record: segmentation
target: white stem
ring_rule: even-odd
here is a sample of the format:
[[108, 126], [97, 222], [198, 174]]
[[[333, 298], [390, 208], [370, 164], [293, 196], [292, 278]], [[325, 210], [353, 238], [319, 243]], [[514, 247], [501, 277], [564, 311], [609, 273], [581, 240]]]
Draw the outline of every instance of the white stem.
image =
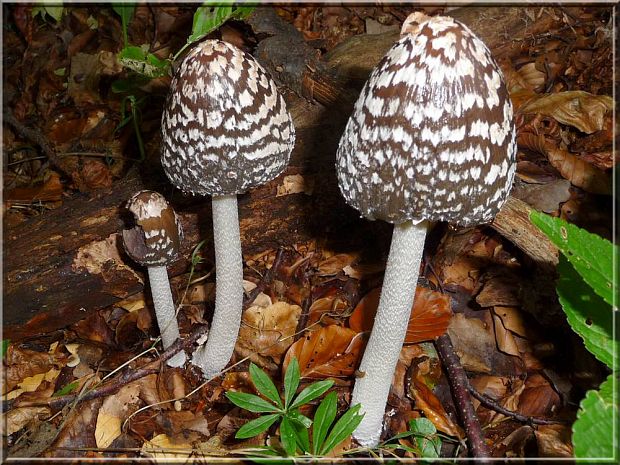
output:
[[215, 308], [212, 322], [206, 343], [195, 351], [192, 362], [201, 368], [206, 377], [210, 378], [221, 372], [227, 365], [233, 353], [241, 322], [243, 295], [243, 267], [241, 249], [237, 202], [236, 194], [225, 196], [213, 196], [212, 205], [216, 270], [216, 289]]
[[362, 403], [361, 411], [365, 413], [363, 420], [352, 435], [362, 446], [373, 447], [377, 445], [381, 435], [385, 408], [394, 372], [404, 340], [414, 298], [427, 228], [427, 221], [415, 225], [409, 222], [395, 225], [379, 303], [371, 334], [362, 359], [359, 370], [363, 375], [356, 380], [352, 395], [351, 405]]
[[[175, 312], [175, 308], [171, 292], [167, 270], [166, 266], [149, 266], [147, 269], [153, 302], [164, 349], [166, 349], [176, 341], [180, 336]], [[179, 367], [184, 365], [186, 359], [184, 351], [181, 351], [167, 361], [168, 366]]]

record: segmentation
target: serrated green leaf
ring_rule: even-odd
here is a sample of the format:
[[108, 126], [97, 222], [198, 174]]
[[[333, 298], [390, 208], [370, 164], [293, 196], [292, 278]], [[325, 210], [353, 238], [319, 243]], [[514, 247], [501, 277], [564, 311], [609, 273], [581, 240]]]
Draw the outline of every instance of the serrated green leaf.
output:
[[285, 407], [289, 406], [294, 396], [299, 385], [300, 378], [300, 374], [299, 365], [297, 359], [293, 357], [287, 368], [285, 375], [284, 381]]
[[418, 448], [418, 452], [422, 458], [438, 458], [441, 450], [441, 440], [437, 435], [436, 437], [437, 431], [433, 423], [428, 418], [418, 418], [410, 421], [409, 428], [414, 436], [414, 442]]
[[323, 446], [327, 433], [337, 414], [337, 394], [334, 392], [330, 392], [320, 403], [314, 415], [312, 435], [312, 454], [317, 455]]
[[617, 366], [617, 355], [620, 347], [617, 340], [613, 339], [613, 313], [611, 307], [603, 299], [593, 292], [591, 287], [587, 285], [566, 258], [562, 254], [558, 266], [558, 270], [560, 277], [557, 284], [557, 293], [561, 304], [571, 327], [584, 341], [585, 346], [596, 358], [610, 367]]
[[597, 235], [584, 230], [561, 219], [552, 217], [543, 213], [532, 210], [530, 214], [530, 220], [545, 233], [548, 237], [568, 259], [589, 286], [610, 305], [613, 305], [613, 258], [614, 250], [617, 254], [620, 249], [609, 241]]
[[250, 421], [246, 423], [239, 429], [235, 435], [235, 438], [240, 439], [245, 439], [250, 438], [256, 436], [266, 430], [274, 423], [275, 423], [280, 416], [280, 414], [269, 414]]
[[69, 383], [57, 391], [53, 393], [52, 397], [64, 396], [65, 395], [69, 394], [77, 388], [79, 384], [76, 380], [73, 382]]
[[289, 419], [283, 416], [280, 426], [280, 441], [284, 450], [289, 457], [295, 455], [297, 442], [294, 428]]
[[10, 339], [3, 339], [2, 342], [0, 350], [1, 352], [1, 356], [0, 358], [4, 358], [5, 355], [11, 342]]
[[259, 392], [272, 401], [281, 408], [283, 408], [282, 402], [280, 398], [278, 390], [272, 381], [266, 373], [253, 363], [250, 363], [250, 367], [249, 370], [252, 381]]
[[240, 392], [230, 392], [226, 392], [226, 397], [234, 404], [246, 410], [257, 413], [277, 412], [281, 412], [276, 406], [257, 396], [252, 394]]
[[364, 415], [359, 413], [362, 404], [358, 404], [348, 409], [336, 423], [331, 430], [320, 451], [321, 455], [325, 455], [326, 454], [352, 434], [353, 432], [361, 422]]
[[[603, 382], [598, 390], [589, 390], [580, 405], [580, 409], [577, 413], [577, 419], [573, 425], [573, 434], [572, 438], [575, 456], [581, 459], [607, 458], [615, 463], [620, 459], [620, 451], [618, 439], [614, 437], [614, 430], [617, 432], [619, 411], [618, 404], [614, 405], [613, 387], [614, 383], [613, 373]], [[614, 428], [614, 422], [616, 422], [616, 427]], [[618, 378], [614, 382], [618, 383]]]
[[313, 383], [302, 390], [292, 403], [289, 408], [292, 409], [297, 408], [319, 397], [329, 389], [331, 388], [334, 382], [333, 380], [324, 380]]

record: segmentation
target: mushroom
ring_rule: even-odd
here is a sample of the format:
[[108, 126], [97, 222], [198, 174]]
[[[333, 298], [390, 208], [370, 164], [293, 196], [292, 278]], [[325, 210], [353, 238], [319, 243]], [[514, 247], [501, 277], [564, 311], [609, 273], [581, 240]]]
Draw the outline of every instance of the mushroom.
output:
[[293, 123], [274, 81], [252, 56], [225, 42], [217, 40], [206, 40], [191, 50], [183, 60], [172, 80], [162, 119], [163, 148], [161, 157], [163, 168], [171, 182], [182, 191], [200, 195], [211, 195], [216, 269], [216, 297], [214, 314], [207, 342], [195, 351], [192, 362], [201, 368], [206, 377], [212, 377], [223, 370], [231, 358], [241, 322], [243, 291], [243, 270], [236, 195], [271, 180], [280, 174], [287, 165], [295, 140]]
[[[181, 224], [175, 212], [162, 195], [154, 191], [144, 190], [136, 193], [127, 203], [128, 210], [134, 215], [135, 225], [132, 229], [123, 230], [122, 234], [125, 251], [136, 262], [147, 268], [153, 303], [164, 349], [166, 349], [180, 337], [173, 300], [166, 266], [178, 258], [183, 234]], [[181, 351], [168, 360], [167, 364], [174, 367], [179, 367], [184, 365], [186, 358], [185, 353]]]
[[430, 17], [418, 12], [409, 16], [403, 26], [400, 38], [376, 66], [362, 90], [339, 144], [336, 165], [340, 189], [347, 202], [370, 220], [379, 219], [395, 223], [379, 305], [370, 337], [362, 359], [352, 396], [352, 404], [361, 403], [365, 416], [353, 436], [363, 446], [375, 446], [380, 438], [385, 407], [394, 371], [404, 339], [415, 292], [428, 221], [445, 221], [463, 226], [470, 226], [491, 221], [507, 198], [515, 172], [516, 136], [512, 106], [500, 69], [485, 44], [464, 25], [449, 17]]

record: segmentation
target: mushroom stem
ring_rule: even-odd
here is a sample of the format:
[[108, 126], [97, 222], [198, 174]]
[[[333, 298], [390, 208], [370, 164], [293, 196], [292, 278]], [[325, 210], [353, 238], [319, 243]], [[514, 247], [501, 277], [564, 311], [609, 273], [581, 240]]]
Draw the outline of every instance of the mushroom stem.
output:
[[216, 289], [215, 308], [212, 322], [206, 343], [195, 351], [192, 362], [199, 367], [207, 378], [215, 376], [224, 369], [232, 356], [240, 325], [241, 319], [243, 299], [243, 270], [239, 226], [237, 200], [236, 194], [235, 195], [213, 196], [212, 201], [215, 258], [216, 264]]
[[366, 447], [374, 447], [378, 444], [382, 430], [385, 408], [396, 365], [403, 345], [416, 289], [420, 263], [422, 256], [428, 224], [425, 220], [417, 224], [408, 221], [394, 226], [392, 241], [386, 267], [380, 299], [371, 334], [359, 368], [362, 377], [357, 378], [353, 391], [351, 405], [362, 403], [361, 411], [365, 414], [363, 419], [353, 434], [358, 443]]
[[[147, 268], [153, 303], [164, 349], [170, 347], [180, 336], [179, 330], [177, 325], [175, 308], [170, 287], [168, 274], [166, 266], [148, 266]], [[184, 365], [186, 359], [184, 351], [181, 351], [167, 361], [168, 366], [179, 367]]]

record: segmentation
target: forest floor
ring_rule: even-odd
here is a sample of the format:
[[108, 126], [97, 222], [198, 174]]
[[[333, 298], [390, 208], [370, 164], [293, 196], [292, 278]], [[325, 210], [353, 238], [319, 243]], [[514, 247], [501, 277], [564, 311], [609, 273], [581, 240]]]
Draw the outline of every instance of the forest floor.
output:
[[[172, 368], [162, 363], [158, 329], [142, 268], [131, 262], [116, 241], [127, 214], [122, 212], [128, 189], [159, 186], [180, 214], [188, 233], [182, 259], [170, 272], [181, 334], [195, 339], [213, 311], [215, 274], [206, 200], [185, 198], [166, 184], [159, 160], [161, 114], [170, 76], [136, 77], [116, 57], [125, 44], [121, 17], [110, 7], [68, 5], [55, 10], [23, 4], [3, 6], [3, 232], [4, 238], [3, 441], [4, 457], [79, 457], [152, 458], [247, 457], [248, 448], [278, 443], [276, 425], [249, 439], [234, 439], [239, 427], [257, 415], [233, 405], [225, 394], [230, 391], [258, 393], [249, 375], [250, 361], [268, 373], [279, 389], [293, 356], [299, 361], [302, 388], [318, 380], [333, 379], [339, 414], [348, 408], [356, 372], [376, 310], [389, 244], [390, 226], [365, 222], [335, 197], [324, 204], [322, 195], [335, 191], [323, 173], [333, 168], [333, 143], [321, 140], [320, 130], [338, 132], [343, 124], [324, 115], [342, 103], [322, 91], [320, 69], [279, 76], [299, 133], [290, 169], [267, 186], [239, 201], [247, 300], [235, 353], [227, 371], [205, 383], [196, 367]], [[412, 437], [392, 438], [409, 430], [410, 421], [424, 416], [432, 422], [442, 458], [471, 456], [466, 428], [455, 408], [449, 382], [433, 341], [447, 333], [468, 375], [473, 404], [492, 457], [572, 457], [571, 428], [581, 399], [607, 377], [607, 369], [586, 350], [582, 341], [570, 328], [555, 295], [555, 255], [536, 254], [497, 225], [460, 229], [438, 224], [429, 236], [412, 316], [389, 396], [381, 449], [364, 450], [349, 437], [330, 452], [330, 457], [429, 456]], [[613, 239], [611, 171], [616, 162], [612, 150], [613, 41], [611, 7], [544, 7], [505, 10], [522, 17], [518, 38], [486, 24], [487, 42], [503, 71], [516, 111], [519, 152], [513, 198], [532, 208], [563, 219], [607, 239]], [[283, 6], [275, 8], [280, 22], [294, 26], [315, 63], [350, 79], [345, 91], [355, 93], [377, 60], [355, 57], [345, 45], [373, 33], [356, 51], [396, 36], [412, 6]], [[128, 43], [142, 45], [162, 59], [178, 52], [191, 34], [195, 6], [139, 5], [128, 23]], [[253, 53], [268, 35], [250, 21], [232, 20], [210, 34]], [[320, 400], [313, 400], [301, 412], [311, 417]], [[425, 7], [426, 14], [446, 13], [446, 8]], [[456, 16], [466, 8], [448, 9]]]

